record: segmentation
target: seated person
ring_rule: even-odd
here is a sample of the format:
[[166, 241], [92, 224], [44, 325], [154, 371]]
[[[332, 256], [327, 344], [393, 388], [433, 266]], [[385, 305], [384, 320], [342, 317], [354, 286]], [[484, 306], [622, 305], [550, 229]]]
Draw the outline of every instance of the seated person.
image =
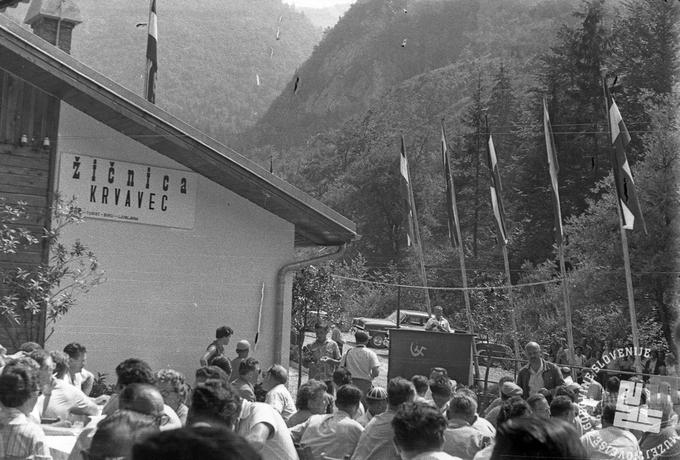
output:
[[221, 381], [225, 385], [229, 385], [229, 376], [224, 370], [217, 366], [211, 366], [204, 366], [196, 370], [195, 375], [195, 387], [210, 380], [217, 380]]
[[383, 413], [387, 410], [388, 405], [387, 400], [387, 391], [381, 387], [375, 386], [369, 390], [365, 398], [366, 404], [366, 410], [364, 415], [357, 420], [365, 428], [374, 417]]
[[[119, 396], [128, 384], [139, 383], [155, 385], [155, 376], [149, 365], [145, 361], [135, 358], [130, 358], [120, 363], [116, 368], [117, 379], [116, 388], [117, 394], [114, 394], [102, 410], [102, 415], [109, 415], [119, 408]], [[163, 413], [167, 416], [163, 418], [166, 422], [161, 425], [161, 430], [166, 430], [180, 428], [182, 424], [179, 418], [173, 409], [165, 403], [163, 407]]]
[[439, 410], [441, 414], [445, 416], [449, 406], [449, 401], [453, 393], [453, 388], [448, 377], [447, 376], [439, 375], [429, 381], [429, 386], [435, 406]]
[[77, 419], [77, 416], [90, 416], [99, 414], [99, 407], [79, 389], [63, 380], [64, 376], [68, 371], [68, 357], [65, 353], [56, 351], [49, 354], [43, 350], [36, 350], [30, 355], [41, 367], [42, 390], [43, 394], [39, 399], [34, 410], [34, 418], [39, 420], [48, 419], [57, 419], [63, 421]]
[[[231, 382], [231, 376], [234, 370], [232, 369], [230, 360], [226, 356], [222, 355], [217, 355], [209, 361], [208, 366], [214, 366], [218, 367], [223, 370], [228, 377]], [[238, 369], [236, 369], [236, 373], [238, 374]]]
[[238, 371], [239, 377], [232, 382], [232, 386], [241, 398], [252, 402], [256, 400], [255, 391], [255, 386], [258, 382], [260, 376], [261, 370], [259, 361], [253, 358], [248, 358], [240, 363]]
[[201, 426], [224, 427], [232, 429], [236, 423], [238, 416], [238, 405], [240, 401], [234, 398], [234, 393], [231, 387], [225, 384], [220, 380], [210, 379], [203, 383], [199, 383], [192, 393], [191, 405], [189, 411], [187, 422], [187, 426]]
[[18, 363], [6, 365], [0, 377], [0, 402], [5, 408], [6, 420], [0, 426], [0, 459], [17, 459], [52, 460], [46, 437], [40, 425], [31, 420], [28, 416], [36, 404], [39, 392], [39, 380], [37, 368]]
[[156, 434], [147, 438], [134, 446], [132, 460], [186, 460], [190, 459], [213, 460], [261, 460], [260, 456], [248, 443], [245, 439], [226, 427], [220, 426], [192, 426], [184, 428]]
[[80, 389], [84, 394], [89, 395], [92, 390], [94, 382], [94, 375], [89, 371], [84, 368], [86, 361], [86, 355], [87, 351], [85, 347], [78, 343], [74, 342], [69, 344], [64, 348], [63, 352], [67, 354], [69, 358], [68, 367], [68, 372], [64, 375], [64, 380]]
[[324, 455], [333, 458], [346, 458], [353, 454], [363, 429], [361, 425], [353, 419], [358, 409], [362, 395], [361, 391], [353, 385], [344, 385], [337, 389], [335, 403], [337, 410], [334, 414], [314, 415], [304, 422], [289, 429], [295, 443], [299, 443], [304, 448], [309, 448], [314, 458], [320, 458]]
[[471, 424], [475, 421], [476, 411], [476, 403], [471, 397], [457, 392], [452, 398], [449, 404], [448, 414], [448, 423], [444, 433], [444, 442], [442, 446], [442, 450], [450, 455], [464, 459], [472, 460], [475, 454], [488, 445], [491, 441], [491, 437], [486, 437]]
[[295, 402], [286, 386], [288, 379], [288, 371], [282, 366], [277, 364], [270, 367], [265, 374], [263, 382], [263, 387], [267, 392], [265, 402], [273, 407], [276, 411], [280, 413], [285, 422], [296, 412]]
[[581, 460], [592, 457], [587, 456], [574, 429], [570, 424], [558, 419], [542, 420], [531, 417], [522, 417], [509, 420], [498, 426], [496, 441], [491, 460], [522, 460], [528, 457], [535, 458], [569, 460]]
[[326, 405], [327, 407], [326, 394], [327, 388], [325, 383], [320, 381], [311, 379], [301, 385], [298, 391], [296, 401], [297, 412], [292, 415], [286, 423], [289, 427], [294, 426], [307, 420], [311, 415], [318, 414], [322, 414], [326, 413]]
[[158, 426], [153, 419], [132, 411], [119, 410], [110, 416], [105, 418], [99, 422], [91, 443], [90, 447], [82, 452], [84, 458], [95, 460], [96, 459], [131, 458], [132, 448], [134, 444], [143, 440], [150, 436], [159, 432]]
[[183, 426], [187, 423], [188, 408], [185, 404], [187, 392], [184, 375], [177, 371], [170, 369], [163, 369], [156, 372], [156, 385], [162, 396], [165, 404], [171, 407], [175, 412], [179, 418]]
[[447, 425], [446, 420], [437, 409], [430, 405], [419, 403], [404, 403], [397, 411], [391, 423], [394, 433], [394, 443], [402, 458], [413, 458], [451, 460], [458, 459], [442, 451], [442, 445], [444, 441], [444, 432]]

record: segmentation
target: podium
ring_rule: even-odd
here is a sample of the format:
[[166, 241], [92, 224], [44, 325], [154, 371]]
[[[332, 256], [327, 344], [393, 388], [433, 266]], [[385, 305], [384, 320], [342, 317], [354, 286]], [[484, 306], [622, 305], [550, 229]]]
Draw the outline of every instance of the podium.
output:
[[474, 335], [462, 333], [443, 333], [404, 329], [389, 330], [390, 341], [388, 365], [388, 379], [398, 376], [408, 379], [418, 374], [429, 377], [431, 369], [435, 367], [441, 367], [446, 369], [450, 378], [454, 379], [460, 384], [471, 385], [473, 381], [472, 360], [472, 342]]

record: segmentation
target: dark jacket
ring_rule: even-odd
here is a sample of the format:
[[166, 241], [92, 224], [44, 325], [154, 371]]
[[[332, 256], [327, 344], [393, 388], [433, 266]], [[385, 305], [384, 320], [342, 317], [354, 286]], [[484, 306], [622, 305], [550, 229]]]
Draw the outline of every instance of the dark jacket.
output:
[[[545, 389], [552, 390], [564, 384], [564, 380], [559, 367], [554, 364], [547, 361], [543, 360], [543, 365], [544, 369], [542, 376]], [[529, 397], [530, 392], [529, 385], [530, 375], [531, 377], [529, 365], [528, 363], [527, 365], [521, 368], [518, 374], [517, 381], [517, 385], [521, 387], [523, 391], [523, 395], [525, 399]]]

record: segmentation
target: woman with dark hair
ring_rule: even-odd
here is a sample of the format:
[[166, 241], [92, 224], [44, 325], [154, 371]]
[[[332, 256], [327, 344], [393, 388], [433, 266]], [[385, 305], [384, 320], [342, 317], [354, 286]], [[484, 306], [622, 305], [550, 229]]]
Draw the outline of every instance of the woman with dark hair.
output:
[[291, 427], [304, 422], [312, 415], [326, 413], [327, 404], [326, 395], [327, 387], [325, 383], [317, 380], [311, 379], [300, 386], [295, 403], [297, 410], [287, 421], [287, 426]]
[[586, 458], [586, 452], [582, 445], [575, 429], [568, 423], [556, 419], [544, 420], [531, 417], [529, 418], [513, 418], [500, 425], [497, 432], [496, 441], [491, 460], [520, 460], [531, 458], [571, 460], [582, 460]]

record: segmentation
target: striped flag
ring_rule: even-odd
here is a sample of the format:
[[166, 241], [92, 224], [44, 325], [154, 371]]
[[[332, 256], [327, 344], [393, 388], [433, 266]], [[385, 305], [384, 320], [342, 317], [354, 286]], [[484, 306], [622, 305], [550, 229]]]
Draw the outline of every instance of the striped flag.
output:
[[460, 247], [461, 243], [458, 239], [458, 234], [457, 230], [460, 226], [456, 203], [455, 189], [451, 169], [443, 120], [441, 123], [441, 146], [443, 166], [446, 184], [446, 198], [447, 202], [448, 226], [449, 238], [453, 247]]
[[501, 195], [502, 189], [496, 154], [491, 134], [489, 134], [487, 154], [488, 152], [488, 163], [491, 176], [490, 191], [492, 206], [497, 228], [499, 241], [506, 246], [508, 241], [504, 218], [504, 213]]
[[552, 193], [552, 198], [554, 209], [555, 225], [554, 223], [555, 236], [555, 240], [558, 246], [561, 246], [563, 242], [563, 230], [560, 203], [559, 195], [558, 178], [559, 167], [549, 115], [547, 105], [546, 99], [543, 98], [544, 118], [544, 129], [547, 155]]
[[647, 234], [646, 226], [642, 214], [636, 191], [632, 173], [627, 158], [625, 150], [631, 139], [615, 101], [609, 92], [609, 88], [605, 88], [609, 104], [609, 118], [611, 133], [611, 139], [614, 147], [613, 162], [614, 177], [622, 215], [622, 224], [624, 229], [633, 230], [636, 224]]
[[145, 98], [155, 104], [157, 69], [157, 25], [156, 0], [150, 0], [150, 8], [148, 26], [148, 35], [146, 55], [146, 67], [145, 90]]
[[401, 173], [403, 188], [403, 192], [405, 196], [405, 203], [407, 214], [407, 245], [411, 246], [415, 243], [414, 230], [414, 212], [413, 193], [409, 170], [408, 161], [406, 156], [404, 139], [401, 135], [400, 175]]

